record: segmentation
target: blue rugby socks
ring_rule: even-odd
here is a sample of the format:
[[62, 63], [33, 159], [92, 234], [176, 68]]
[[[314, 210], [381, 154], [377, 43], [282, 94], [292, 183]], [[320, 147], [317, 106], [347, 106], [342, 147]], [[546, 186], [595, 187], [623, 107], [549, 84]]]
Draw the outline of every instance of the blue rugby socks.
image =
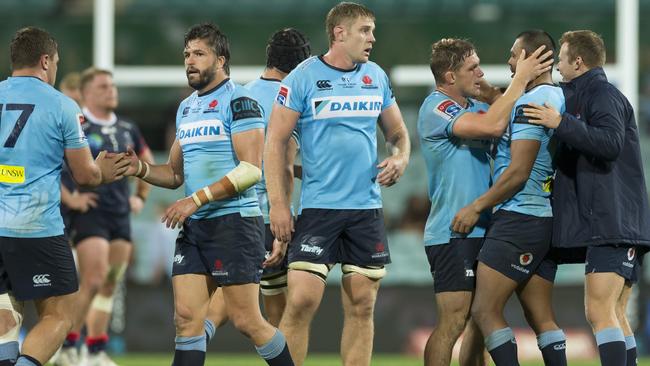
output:
[[626, 366], [637, 366], [637, 353], [636, 342], [633, 334], [629, 336], [625, 336], [626, 350]]
[[485, 345], [493, 360], [497, 366], [519, 366], [517, 355], [517, 346], [513, 331], [509, 327], [497, 330], [492, 333], [485, 338]]
[[14, 365], [18, 357], [19, 353], [19, 347], [18, 342], [13, 341], [9, 342], [0, 344], [0, 366], [9, 366]]
[[566, 349], [566, 338], [564, 332], [560, 329], [540, 333], [537, 337], [538, 346], [542, 353], [545, 366], [567, 366]]
[[205, 318], [204, 323], [204, 329], [206, 336], [206, 344], [210, 342], [214, 336], [214, 335], [216, 331], [216, 327], [214, 323], [210, 320]]
[[182, 337], [178, 336], [174, 339], [176, 344], [174, 358], [172, 366], [200, 366], [204, 365], [206, 353], [206, 338], [205, 334], [200, 336], [188, 337]]
[[27, 355], [21, 355], [18, 359], [15, 365], [16, 366], [42, 366], [42, 365], [39, 361], [32, 357]]
[[626, 346], [624, 334], [620, 328], [607, 328], [595, 333], [596, 340], [599, 350], [600, 358], [602, 366], [626, 366]]
[[284, 335], [280, 330], [276, 330], [276, 332], [269, 342], [263, 345], [255, 347], [259, 355], [266, 361], [269, 366], [294, 366]]

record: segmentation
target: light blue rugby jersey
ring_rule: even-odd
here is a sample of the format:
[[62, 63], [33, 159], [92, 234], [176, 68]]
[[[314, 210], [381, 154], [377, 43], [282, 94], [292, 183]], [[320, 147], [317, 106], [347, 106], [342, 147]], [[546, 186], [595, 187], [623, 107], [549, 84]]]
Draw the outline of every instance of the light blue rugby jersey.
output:
[[[180, 103], [176, 119], [176, 136], [182, 148], [184, 167], [185, 191], [186, 197], [200, 189], [221, 179], [239, 164], [232, 146], [232, 135], [254, 129], [264, 129], [264, 122], [260, 107], [245, 88], [234, 83], [231, 79], [227, 79], [211, 90], [201, 95], [195, 92]], [[215, 201], [203, 206], [190, 217], [197, 219], [211, 218], [238, 212], [242, 217], [261, 216], [254, 186], [235, 196], [227, 199]]]
[[[491, 140], [472, 140], [462, 139], [453, 135], [453, 126], [460, 116], [468, 112], [483, 113], [488, 110], [489, 105], [469, 98], [465, 109], [442, 92], [436, 90], [427, 97], [420, 108], [417, 125], [422, 151], [426, 164], [429, 181], [428, 189], [431, 206], [424, 233], [424, 242], [425, 246], [449, 243], [451, 238], [463, 237], [449, 229], [455, 213], [489, 189], [491, 180], [490, 153]], [[471, 232], [464, 237], [483, 237], [489, 222], [489, 214], [485, 212]]]
[[[272, 108], [280, 86], [280, 80], [276, 79], [270, 79], [261, 77], [252, 81], [245, 85], [245, 87], [249, 92], [252, 98], [258, 102], [261, 108], [265, 124], [265, 126], [268, 126]], [[269, 211], [270, 207], [268, 197], [265, 178], [263, 173], [261, 181], [255, 185], [259, 204], [265, 224], [270, 224]], [[299, 146], [299, 140], [296, 129], [291, 136]], [[293, 207], [291, 207], [292, 213], [293, 211]]]
[[373, 209], [382, 207], [379, 185], [376, 181], [378, 160], [377, 153], [377, 121], [381, 112], [395, 103], [387, 75], [379, 66], [372, 62], [357, 64], [353, 69], [345, 70], [326, 64], [321, 56], [313, 56], [304, 61], [284, 79], [275, 102], [302, 114], [296, 126], [300, 137], [303, 168], [301, 199], [301, 208], [346, 209]]
[[500, 140], [497, 149], [494, 178], [495, 183], [511, 162], [511, 156], [510, 143], [515, 140], [537, 140], [541, 142], [540, 149], [534, 163], [531, 173], [526, 182], [524, 187], [511, 198], [496, 206], [496, 209], [501, 209], [539, 217], [552, 217], [552, 211], [550, 202], [551, 186], [554, 170], [552, 161], [554, 153], [549, 145], [554, 130], [540, 126], [529, 124], [526, 117], [523, 117], [523, 108], [530, 103], [541, 105], [547, 103], [561, 113], [565, 112], [565, 101], [563, 93], [560, 87], [547, 84], [541, 84], [528, 91], [516, 101], [511, 117], [511, 121], [507, 130]]
[[46, 83], [35, 77], [11, 77], [0, 83], [0, 236], [30, 238], [46, 237], [62, 235], [64, 227], [60, 212], [60, 177], [64, 156], [64, 150], [82, 148], [88, 145], [80, 125], [83, 120], [83, 116], [76, 103]]

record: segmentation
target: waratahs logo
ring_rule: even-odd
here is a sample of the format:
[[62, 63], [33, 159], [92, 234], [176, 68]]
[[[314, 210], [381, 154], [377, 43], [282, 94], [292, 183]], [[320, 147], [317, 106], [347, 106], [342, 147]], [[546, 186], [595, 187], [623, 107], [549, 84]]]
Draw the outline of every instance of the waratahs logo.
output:
[[350, 117], [368, 117], [377, 118], [382, 111], [383, 101], [383, 97], [376, 95], [370, 95], [366, 96], [341, 96], [317, 98], [312, 99], [312, 111], [315, 119], [339, 118]]

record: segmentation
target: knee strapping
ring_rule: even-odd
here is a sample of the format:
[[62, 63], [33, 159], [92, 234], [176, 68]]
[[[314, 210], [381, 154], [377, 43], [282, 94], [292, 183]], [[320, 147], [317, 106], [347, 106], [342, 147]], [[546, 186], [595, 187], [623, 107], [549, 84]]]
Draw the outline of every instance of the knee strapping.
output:
[[0, 310], [5, 310], [10, 311], [13, 317], [16, 324], [4, 334], [0, 336], [0, 344], [3, 343], [14, 342], [18, 341], [20, 330], [22, 323], [23, 318], [22, 314], [23, 308], [22, 303], [17, 301], [11, 296], [7, 293], [0, 295]]
[[268, 277], [263, 277], [260, 282], [260, 288], [262, 295], [267, 296], [272, 296], [281, 294], [285, 292], [287, 288], [287, 272], [279, 273]]
[[299, 270], [311, 273], [317, 276], [324, 282], [325, 282], [330, 271], [333, 265], [329, 264], [319, 264], [301, 261], [297, 261], [289, 264], [289, 270]]
[[91, 308], [97, 310], [108, 313], [111, 313], [113, 308], [114, 298], [112, 295], [108, 297], [100, 294], [95, 295], [91, 304]]
[[356, 273], [360, 274], [370, 279], [375, 280], [380, 280], [385, 276], [387, 272], [384, 266], [359, 266], [348, 264], [343, 264], [342, 267], [343, 276], [345, 277]]
[[127, 263], [121, 263], [119, 264], [110, 266], [109, 271], [107, 275], [106, 281], [110, 283], [116, 284], [118, 283], [123, 279], [126, 272], [127, 267], [128, 267]]

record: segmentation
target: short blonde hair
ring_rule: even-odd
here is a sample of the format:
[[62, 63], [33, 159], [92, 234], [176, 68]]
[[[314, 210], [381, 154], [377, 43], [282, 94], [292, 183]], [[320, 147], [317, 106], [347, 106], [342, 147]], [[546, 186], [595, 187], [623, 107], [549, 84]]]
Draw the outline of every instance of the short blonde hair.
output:
[[80, 90], [82, 90], [91, 82], [92, 82], [95, 77], [99, 75], [108, 75], [112, 77], [113, 75], [111, 71], [93, 67], [85, 69], [81, 74], [80, 81]]
[[330, 44], [334, 43], [334, 28], [347, 21], [353, 21], [361, 17], [367, 17], [375, 21], [375, 15], [371, 10], [363, 5], [351, 2], [341, 2], [329, 11], [326, 18], [326, 29]]

